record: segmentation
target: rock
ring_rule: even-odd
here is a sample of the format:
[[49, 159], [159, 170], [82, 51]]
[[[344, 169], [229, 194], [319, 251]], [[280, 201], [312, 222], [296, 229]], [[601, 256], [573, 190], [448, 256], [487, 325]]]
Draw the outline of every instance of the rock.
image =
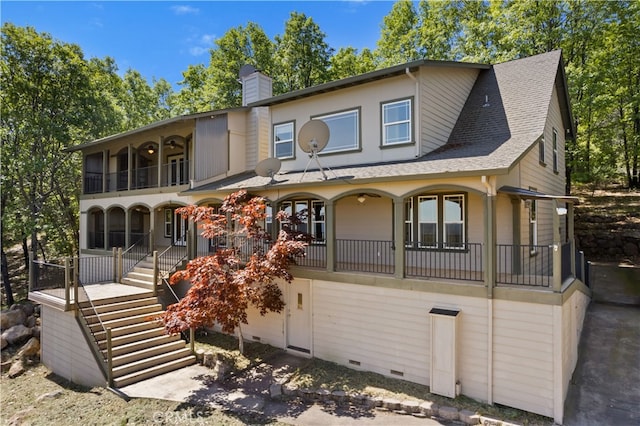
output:
[[287, 396], [297, 396], [298, 394], [298, 388], [295, 386], [286, 384], [282, 386], [282, 388], [283, 394]]
[[20, 425], [25, 424], [25, 417], [26, 417], [35, 409], [33, 408], [35, 407], [31, 406], [26, 409], [20, 411], [14, 414], [9, 420], [8, 425], [11, 426], [16, 426]]
[[9, 371], [10, 368], [13, 362], [10, 358], [9, 360], [5, 361], [4, 360], [1, 364], [0, 362], [0, 371], [3, 373]]
[[25, 369], [24, 364], [22, 358], [19, 358], [14, 361], [9, 370], [8, 374], [9, 378], [14, 378], [19, 376], [25, 372]]
[[33, 328], [36, 324], [36, 317], [32, 315], [32, 316], [27, 317], [26, 321], [25, 321], [24, 325], [29, 328]]
[[339, 390], [337, 390], [332, 392], [331, 397], [336, 403], [341, 404], [346, 402], [347, 401], [347, 397], [346, 392]]
[[36, 337], [31, 337], [27, 343], [21, 348], [17, 355], [19, 357], [30, 357], [38, 355], [40, 350], [40, 342]]
[[392, 398], [385, 398], [383, 401], [383, 407], [391, 411], [399, 410], [400, 408], [400, 401], [396, 399]]
[[63, 391], [59, 389], [59, 390], [54, 391], [43, 394], [37, 397], [36, 402], [40, 402], [45, 399], [53, 399], [58, 397], [62, 395]]
[[[0, 313], [0, 330], [7, 330], [17, 325], [25, 324], [24, 323], [27, 317], [21, 309], [18, 308], [11, 310]], [[12, 305], [12, 307], [18, 305]]]
[[280, 399], [282, 395], [282, 386], [278, 384], [272, 384], [269, 389], [270, 397], [273, 399]]
[[438, 409], [438, 405], [435, 403], [431, 401], [426, 401], [422, 403], [421, 403], [419, 407], [421, 413], [422, 413], [427, 416], [432, 416], [437, 415]]
[[32, 331], [32, 336], [38, 339], [40, 339], [41, 332], [41, 328], [38, 324], [31, 329]]
[[33, 303], [27, 300], [27, 301], [20, 302], [16, 304], [12, 305], [11, 310], [13, 310], [15, 306], [17, 310], [18, 309], [19, 309], [23, 311], [26, 317], [33, 315], [35, 311], [35, 307]]
[[204, 353], [205, 353], [204, 349], [197, 349], [195, 354], [197, 362], [202, 365], [203, 363], [204, 357]]
[[331, 396], [331, 392], [326, 389], [320, 389], [316, 390], [316, 399], [318, 399], [320, 401], [325, 401], [329, 400]]
[[7, 340], [3, 337], [0, 337], [0, 350], [3, 350], [9, 345]]
[[209, 367], [213, 367], [215, 364], [214, 358], [214, 354], [211, 352], [206, 352], [203, 356], [203, 365]]
[[404, 400], [406, 401], [402, 401], [400, 405], [401, 409], [402, 410], [408, 413], [414, 413], [419, 411], [419, 407], [420, 403], [418, 401], [412, 400]]
[[32, 336], [32, 330], [21, 324], [18, 324], [8, 329], [2, 333], [2, 337], [6, 339], [9, 345], [11, 345], [25, 341]]
[[459, 418], [459, 414], [458, 409], [454, 407], [444, 406], [443, 407], [439, 407], [438, 411], [438, 415], [443, 418], [449, 420], [458, 420]]
[[472, 411], [463, 409], [459, 411], [459, 420], [466, 424], [467, 425], [476, 425], [480, 423], [480, 415]]

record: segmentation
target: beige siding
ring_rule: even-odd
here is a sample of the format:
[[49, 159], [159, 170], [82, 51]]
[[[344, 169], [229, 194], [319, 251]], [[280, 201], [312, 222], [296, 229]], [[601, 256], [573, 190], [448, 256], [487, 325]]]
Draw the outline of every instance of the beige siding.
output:
[[269, 108], [264, 107], [252, 108], [246, 116], [246, 170], [253, 170], [258, 162], [269, 157], [269, 151], [270, 129], [271, 125]]
[[336, 223], [336, 238], [341, 239], [381, 240], [390, 241], [392, 238], [393, 227], [392, 216], [393, 202], [387, 198], [373, 198], [367, 197], [364, 203], [359, 203], [355, 197], [347, 197], [337, 202], [335, 207]]
[[[434, 307], [460, 309], [462, 313], [459, 331], [458, 370], [464, 394], [477, 399], [486, 400], [487, 325], [486, 302], [482, 299], [378, 288], [322, 281], [313, 281], [313, 316], [314, 356], [348, 366], [398, 378], [391, 370], [402, 372], [404, 380], [429, 385], [430, 322], [429, 310]], [[349, 360], [361, 362], [360, 367], [355, 367]]]
[[42, 322], [41, 340], [41, 355], [43, 364], [53, 372], [75, 383], [91, 387], [98, 386], [105, 386], [106, 382], [76, 321], [73, 312], [63, 312], [42, 304], [41, 310]]
[[563, 304], [562, 311], [562, 329], [563, 355], [562, 360], [563, 366], [562, 370], [563, 374], [562, 382], [563, 386], [562, 395], [562, 400], [564, 400], [567, 394], [569, 383], [578, 360], [578, 348], [580, 340], [585, 316], [590, 300], [588, 296], [579, 291], [575, 291], [569, 299]]
[[494, 373], [493, 384], [493, 402], [553, 417], [554, 378], [553, 353], [553, 321], [552, 306], [500, 300], [495, 300], [493, 324], [494, 331], [493, 368]]
[[260, 315], [259, 310], [254, 307], [250, 307], [247, 312], [248, 316], [248, 324], [242, 324], [243, 335], [246, 340], [260, 341], [262, 343], [268, 344], [280, 348], [284, 348], [284, 313], [268, 313], [263, 316]]
[[472, 88], [479, 70], [469, 69], [456, 69], [435, 67], [431, 68], [422, 67], [420, 77], [421, 87], [420, 91], [421, 115], [421, 154], [425, 154], [434, 150], [446, 143], [452, 130]]

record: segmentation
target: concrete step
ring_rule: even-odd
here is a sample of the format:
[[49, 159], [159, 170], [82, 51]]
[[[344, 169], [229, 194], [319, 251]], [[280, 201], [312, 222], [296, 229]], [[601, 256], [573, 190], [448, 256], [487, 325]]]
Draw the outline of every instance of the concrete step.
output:
[[120, 377], [144, 370], [182, 358], [192, 355], [189, 349], [185, 347], [183, 348], [142, 359], [113, 368], [112, 370], [114, 378]]
[[104, 323], [108, 321], [114, 320], [127, 317], [136, 316], [144, 314], [148, 314], [160, 311], [162, 311], [162, 304], [155, 303], [141, 306], [136, 306], [123, 309], [104, 312], [97, 315], [89, 315], [85, 316], [87, 323], [91, 325], [98, 323], [101, 321]]
[[148, 275], [153, 275], [153, 264], [152, 264], [148, 267], [144, 266], [139, 263], [133, 268], [132, 272]]
[[120, 388], [137, 382], [182, 368], [191, 365], [195, 363], [195, 355], [190, 355], [172, 361], [122, 376], [114, 379], [114, 386]]
[[113, 367], [119, 367], [127, 364], [131, 364], [141, 360], [144, 360], [184, 349], [186, 349], [186, 343], [181, 340], [176, 341], [172, 341], [161, 344], [150, 344], [150, 346], [139, 350], [126, 353], [117, 356], [113, 355], [112, 362]]
[[138, 315], [134, 315], [127, 317], [104, 321], [102, 323], [90, 324], [90, 329], [94, 334], [97, 332], [102, 331], [104, 325], [105, 330], [108, 328], [113, 328], [111, 329], [147, 322], [151, 322], [150, 318], [163, 315], [163, 311], [157, 310], [159, 311], [145, 313]]
[[[115, 311], [154, 304], [157, 304], [157, 298], [153, 297], [142, 297], [140, 298], [118, 302], [113, 303], [96, 305], [95, 310], [96, 313], [100, 314], [108, 312]], [[87, 316], [95, 314], [93, 308], [83, 308], [83, 314]]]
[[[149, 322], [118, 328], [112, 330], [112, 346], [116, 347], [135, 342], [152, 338], [166, 335], [164, 328], [160, 324]], [[104, 331], [96, 333], [96, 337], [100, 350], [106, 350], [106, 334]]]
[[[168, 334], [157, 335], [154, 333], [147, 333], [147, 335], [153, 335], [153, 337], [146, 338], [145, 334], [140, 333], [135, 340], [123, 344], [123, 340], [111, 339], [116, 343], [112, 348], [112, 356], [119, 356], [138, 351], [157, 345], [161, 345], [173, 342], [180, 342], [184, 347], [185, 343], [180, 337], [180, 335], [166, 335]], [[106, 354], [106, 344], [103, 353]]]

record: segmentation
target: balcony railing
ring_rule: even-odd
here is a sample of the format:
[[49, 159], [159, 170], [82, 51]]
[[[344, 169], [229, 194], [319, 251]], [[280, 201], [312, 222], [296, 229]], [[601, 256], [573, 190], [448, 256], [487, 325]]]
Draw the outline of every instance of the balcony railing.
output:
[[498, 285], [516, 285], [543, 287], [550, 288], [553, 278], [553, 246], [549, 245], [509, 245], [497, 244], [497, 268], [496, 281]]
[[88, 243], [88, 248], [93, 249], [103, 249], [104, 247], [104, 238], [105, 234], [103, 230], [102, 232], [89, 232], [88, 237], [89, 238]]
[[[188, 184], [190, 179], [188, 161], [183, 161], [173, 163], [163, 164], [161, 168], [161, 180], [159, 177], [159, 169], [157, 165], [145, 167], [136, 168], [132, 170], [131, 181], [131, 188], [129, 188], [129, 174], [127, 170], [115, 172], [106, 173], [106, 192], [110, 192], [121, 191], [131, 189], [133, 190], [138, 189], [174, 186]], [[84, 194], [103, 193], [103, 178], [105, 174], [101, 172], [85, 172], [84, 179]]]
[[352, 271], [387, 274], [393, 274], [395, 270], [395, 264], [394, 247], [392, 241], [370, 240], [358, 240], [336, 239], [335, 243], [336, 257], [336, 270], [341, 271]]
[[479, 243], [463, 243], [459, 245], [451, 246], [441, 243], [433, 247], [423, 247], [418, 243], [407, 243], [405, 258], [406, 275], [410, 277], [425, 278], [436, 278], [472, 281], [483, 281], [483, 246]]

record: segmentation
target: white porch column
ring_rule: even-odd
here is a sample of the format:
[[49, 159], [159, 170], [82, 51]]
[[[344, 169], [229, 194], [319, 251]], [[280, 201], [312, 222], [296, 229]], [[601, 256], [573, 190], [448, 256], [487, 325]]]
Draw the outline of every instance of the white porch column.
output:
[[104, 151], [103, 149], [103, 171], [102, 188], [102, 192], [105, 193], [109, 191], [109, 151], [105, 149]]
[[125, 241], [124, 248], [125, 250], [130, 247], [131, 241], [130, 243], [131, 223], [131, 216], [132, 210], [129, 208], [125, 210], [125, 228], [124, 243]]
[[493, 293], [493, 288], [496, 283], [496, 198], [495, 194], [489, 193], [484, 195], [484, 243], [483, 258], [484, 282], [487, 289], [487, 297], [491, 298]]

